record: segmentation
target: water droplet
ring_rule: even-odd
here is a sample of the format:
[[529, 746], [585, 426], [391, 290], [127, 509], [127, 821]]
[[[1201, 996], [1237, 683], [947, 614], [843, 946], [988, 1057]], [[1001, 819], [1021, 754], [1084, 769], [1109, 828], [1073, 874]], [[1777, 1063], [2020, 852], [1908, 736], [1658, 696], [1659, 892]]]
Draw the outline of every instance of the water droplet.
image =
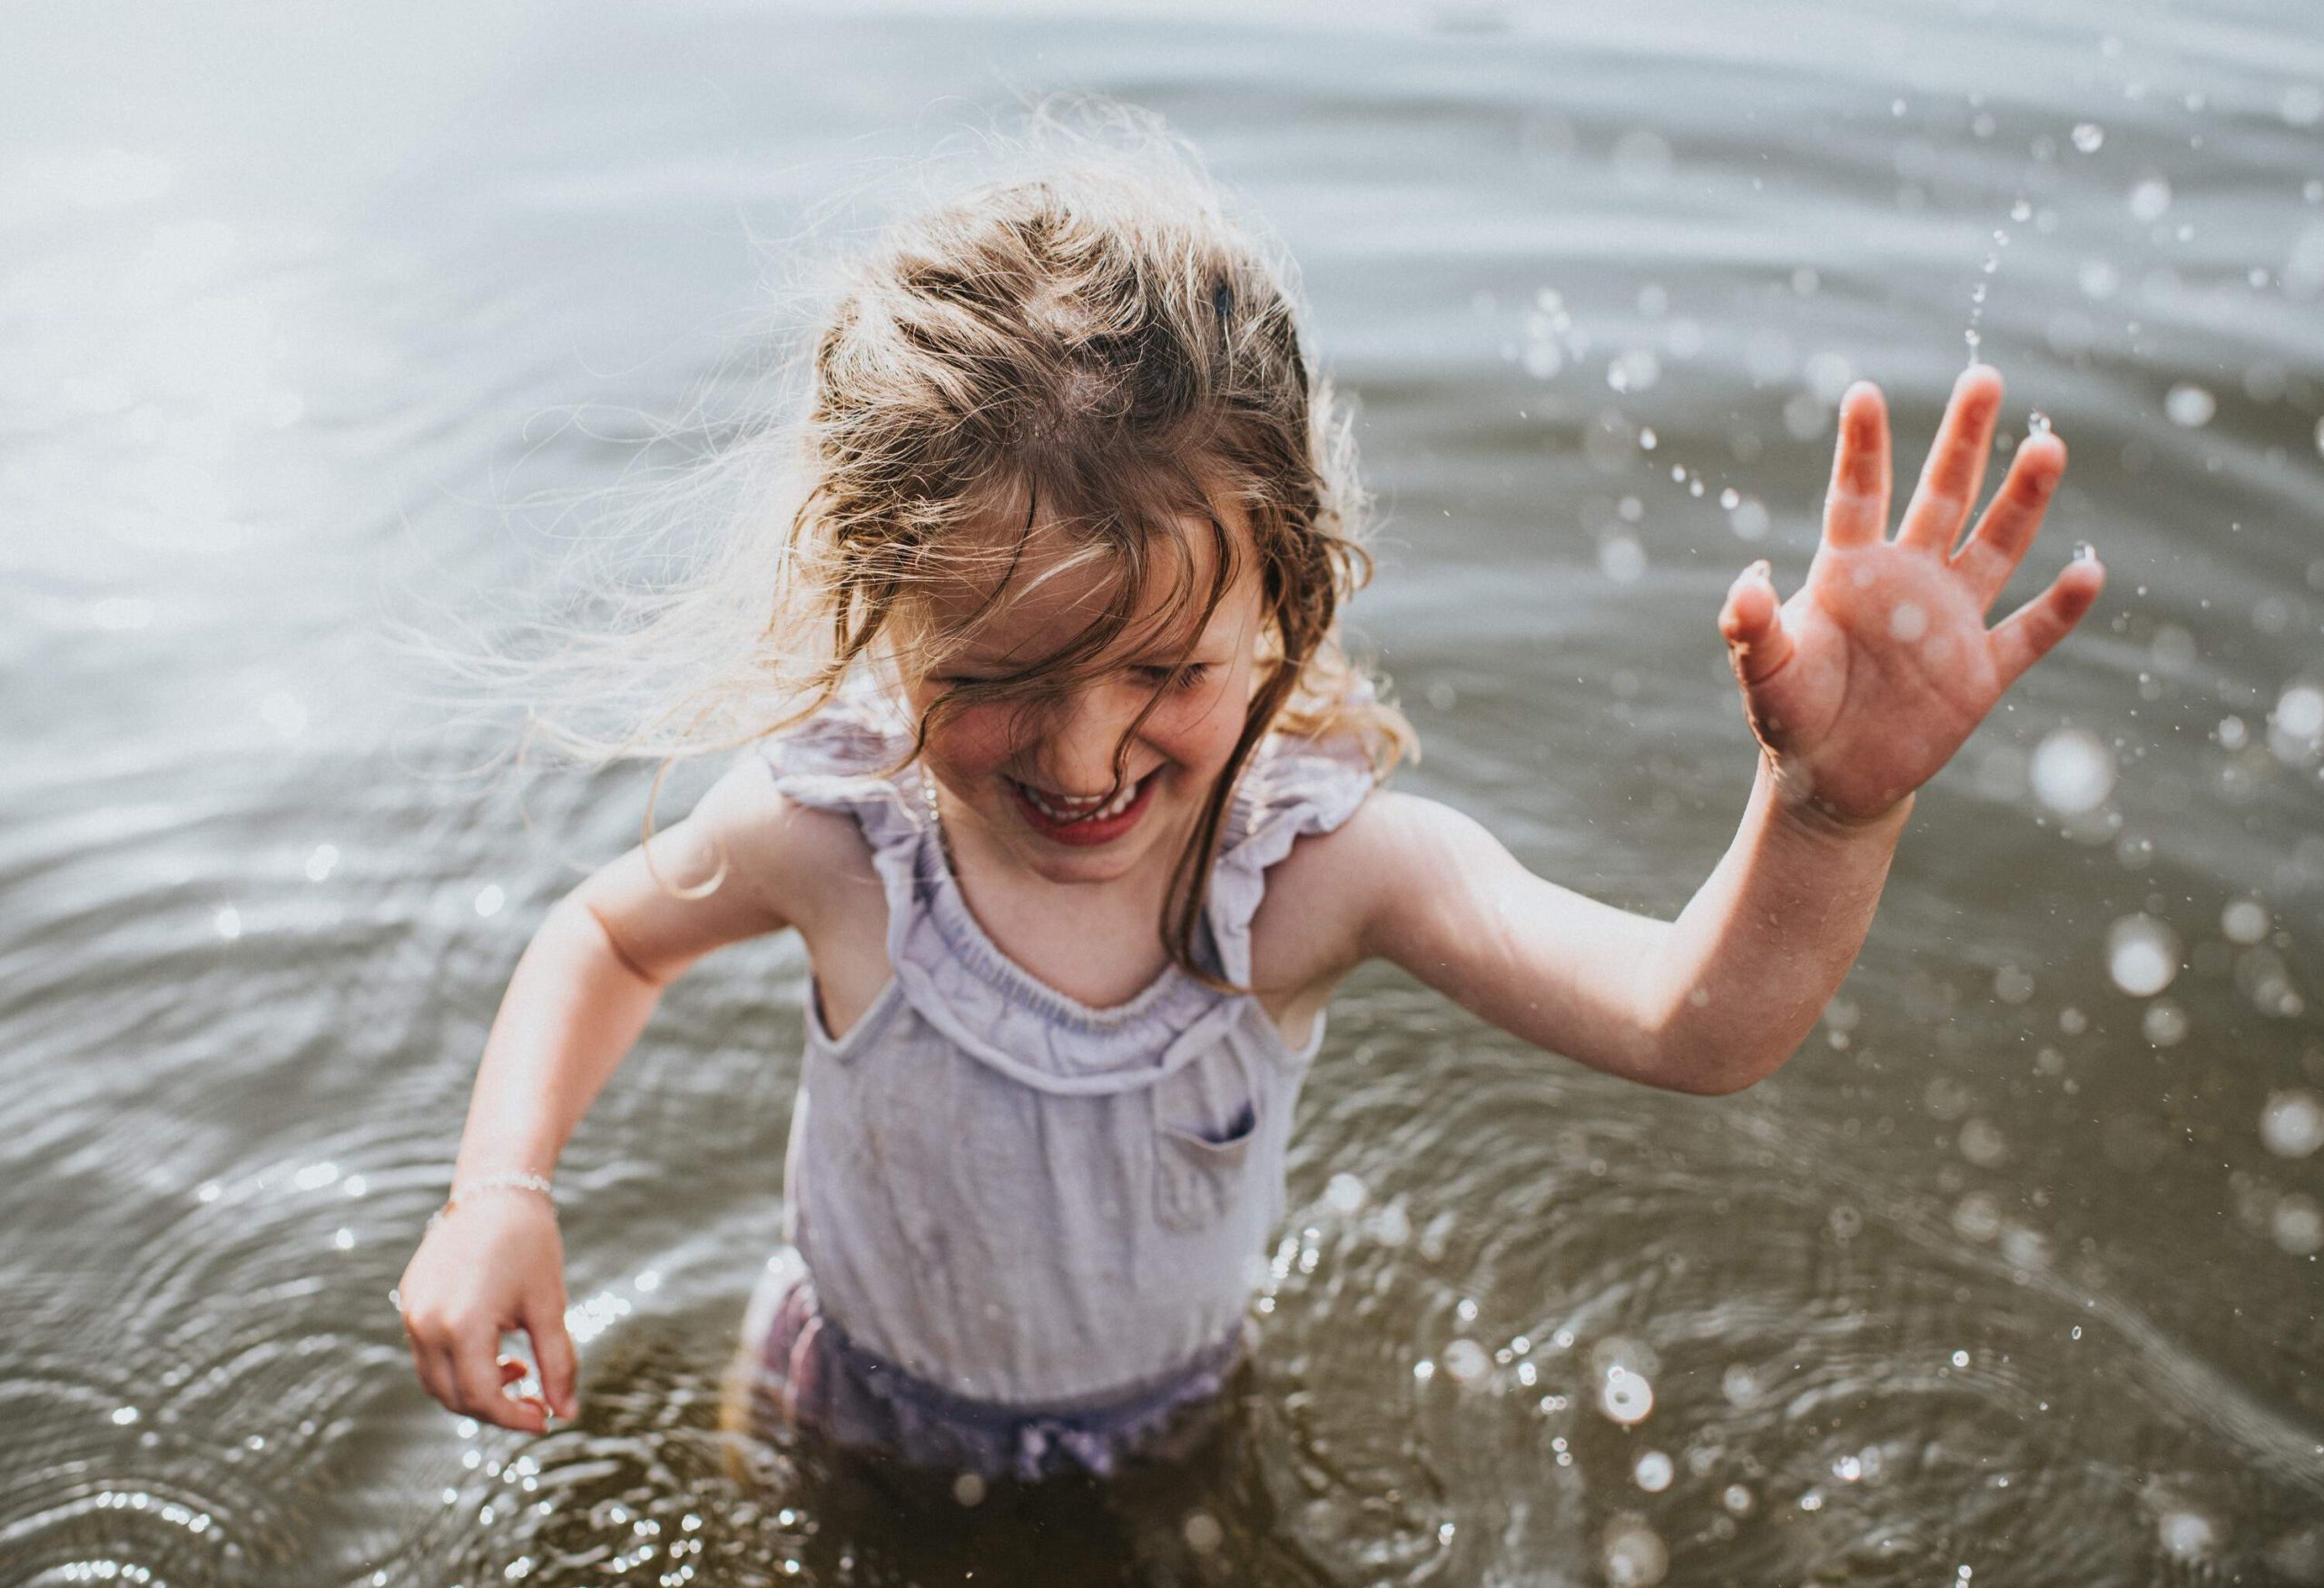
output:
[[1450, 1340], [1442, 1352], [1443, 1366], [1455, 1380], [1463, 1384], [1472, 1383], [1489, 1374], [1492, 1365], [1490, 1356], [1477, 1341], [1464, 1337]]
[[1646, 552], [1639, 541], [1626, 535], [1615, 535], [1606, 538], [1600, 546], [1600, 567], [1604, 576], [1617, 584], [1635, 584], [1644, 576], [1647, 567]]
[[1625, 1426], [1643, 1421], [1651, 1412], [1655, 1399], [1651, 1385], [1644, 1376], [1623, 1366], [1617, 1366], [1608, 1370], [1599, 1394], [1600, 1409], [1610, 1419]]
[[1602, 1562], [1609, 1588], [1652, 1588], [1662, 1582], [1669, 1565], [1667, 1547], [1659, 1536], [1639, 1517], [1621, 1517], [1610, 1524], [1603, 1537]]
[[2046, 414], [2037, 409], [2029, 413], [2027, 423], [2027, 432], [2029, 436], [2045, 436], [2052, 433], [2052, 421]]
[[213, 929], [222, 939], [231, 942], [237, 940], [242, 933], [242, 922], [237, 909], [231, 904], [220, 906], [213, 913], [212, 922]]
[[1364, 1182], [1354, 1174], [1343, 1171], [1333, 1175], [1325, 1187], [1324, 1201], [1333, 1211], [1343, 1216], [1350, 1216], [1361, 1210], [1366, 1203], [1368, 1193]]
[[126, 1426], [134, 1424], [140, 1420], [141, 1414], [137, 1407], [131, 1406], [122, 1406], [111, 1413], [111, 1419], [114, 1424]]
[[2128, 202], [2133, 218], [2144, 222], [2151, 222], [2160, 218], [2169, 208], [2171, 202], [2171, 191], [2168, 181], [2161, 175], [2152, 175], [2140, 180], [2131, 190]]
[[319, 845], [311, 852], [305, 863], [305, 874], [311, 881], [319, 883], [327, 879], [339, 862], [340, 852], [335, 845], [326, 843]]
[[2324, 745], [2324, 690], [2305, 683], [2294, 683], [2285, 687], [2270, 716], [2270, 748], [2279, 760], [2288, 764], [2303, 764], [2315, 758]]
[[2075, 125], [2072, 130], [2071, 140], [2077, 150], [2084, 153], [2094, 153], [2102, 146], [2105, 136], [2103, 129], [2096, 123], [2084, 122]]
[[2150, 1044], [2158, 1048], [2172, 1046], [2184, 1039], [2189, 1028], [2188, 1017], [2176, 1003], [2167, 999], [2158, 999], [2146, 1010], [2142, 1021], [2142, 1031]]
[[1217, 1519], [1206, 1511], [1196, 1510], [1189, 1513], [1182, 1526], [1182, 1535], [1190, 1550], [1199, 1555], [1212, 1554], [1222, 1547], [1225, 1541], [1225, 1530]]
[[1965, 1238], [1981, 1242], [1992, 1241], [1999, 1235], [2003, 1221], [1999, 1206], [1994, 1198], [1984, 1192], [1973, 1192], [1964, 1197], [1954, 1211], [1952, 1222], [1955, 1229]]
[[2072, 555], [2074, 561], [2096, 561], [2095, 546], [2085, 540], [2074, 542]]
[[477, 914], [481, 917], [489, 917], [498, 912], [504, 906], [506, 900], [505, 891], [497, 884], [487, 884], [478, 892], [473, 904]]
[[2007, 1160], [2009, 1151], [2006, 1137], [1997, 1126], [1982, 1118], [1973, 1118], [1964, 1122], [1957, 1139], [1958, 1149], [1967, 1160], [1982, 1168], [1995, 1168]]
[[1661, 1493], [1669, 1487], [1674, 1476], [1674, 1464], [1669, 1455], [1658, 1450], [1647, 1450], [1639, 1456], [1633, 1467], [1634, 1481], [1640, 1489], [1648, 1493]]
[[2289, 1193], [2279, 1201], [2270, 1218], [2271, 1235], [2280, 1248], [2290, 1256], [2305, 1258], [2324, 1250], [2324, 1209], [2320, 1209], [2313, 1198], [2302, 1193]]
[[2324, 1100], [2312, 1091], [2298, 1089], [2270, 1094], [2260, 1118], [2260, 1139], [2268, 1150], [2278, 1157], [2295, 1159], [2309, 1157], [2324, 1145]]
[[1891, 636], [1901, 642], [1910, 643], [1922, 637], [1928, 628], [1928, 616], [1923, 608], [1911, 601], [1901, 601], [1891, 610], [1888, 625]]
[[2110, 749], [2093, 735], [2077, 728], [2058, 728], [2044, 736], [2030, 763], [2029, 776], [2036, 795], [2045, 806], [2062, 814], [2077, 814], [2095, 809], [2106, 800], [2115, 783], [2116, 768]]
[[2165, 1513], [2158, 1521], [2160, 1540], [2165, 1552], [2175, 1559], [2184, 1561], [2199, 1559], [2211, 1553], [2217, 1542], [2215, 1527], [2208, 1518], [2192, 1511], [2177, 1510]]
[[1731, 1514], [1738, 1517], [1748, 1515], [1754, 1507], [1755, 1499], [1751, 1490], [1742, 1484], [1733, 1484], [1725, 1488], [1721, 1494], [1721, 1505]]
[[955, 1478], [951, 1491], [957, 1504], [965, 1508], [972, 1508], [980, 1504], [986, 1495], [986, 1484], [980, 1475], [973, 1472], [963, 1472]]
[[2223, 909], [2221, 915], [2221, 931], [2230, 941], [2244, 944], [2257, 943], [2266, 936], [2271, 924], [2270, 913], [2265, 905], [2256, 898], [2240, 898], [2230, 901]]
[[2169, 986], [2181, 967], [2181, 945], [2177, 935], [2168, 924], [2141, 912], [2118, 919], [2109, 930], [2106, 952], [2110, 977], [2121, 991], [2134, 997], [2150, 997]]
[[2208, 390], [2191, 382], [2182, 382], [2173, 386], [2166, 396], [2165, 411], [2171, 422], [2184, 429], [2198, 429], [2209, 423], [2216, 413], [2217, 400]]
[[1956, 1350], [1952, 1355], [1950, 1359], [1953, 1366], [1956, 1368], [1966, 1368], [1970, 1364], [1971, 1359], [1968, 1352], [1965, 1350]]

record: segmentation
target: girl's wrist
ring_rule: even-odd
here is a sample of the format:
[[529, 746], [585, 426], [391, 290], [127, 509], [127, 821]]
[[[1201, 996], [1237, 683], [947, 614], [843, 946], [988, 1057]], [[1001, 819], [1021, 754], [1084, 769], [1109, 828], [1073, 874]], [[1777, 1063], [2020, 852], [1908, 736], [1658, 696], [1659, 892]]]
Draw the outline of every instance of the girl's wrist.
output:
[[431, 1229], [458, 1209], [464, 1200], [492, 1193], [511, 1192], [537, 1195], [555, 1211], [554, 1189], [549, 1177], [529, 1171], [506, 1169], [455, 1179], [443, 1206], [430, 1215], [428, 1227]]

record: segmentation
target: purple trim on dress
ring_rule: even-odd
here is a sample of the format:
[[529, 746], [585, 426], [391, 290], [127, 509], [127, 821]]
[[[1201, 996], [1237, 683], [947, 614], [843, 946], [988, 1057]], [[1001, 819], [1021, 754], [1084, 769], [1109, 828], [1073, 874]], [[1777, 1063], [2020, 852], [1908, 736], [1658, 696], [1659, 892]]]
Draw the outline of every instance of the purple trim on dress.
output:
[[1077, 1471], [1108, 1476], [1126, 1459], [1182, 1443], [1200, 1407], [1217, 1407], [1229, 1376], [1245, 1354], [1248, 1327], [1241, 1327], [1175, 1373], [1116, 1394], [1035, 1406], [988, 1402], [960, 1396], [863, 1348], [819, 1310], [812, 1277], [801, 1272], [790, 1279], [761, 1337], [752, 1345], [762, 1373], [756, 1401], [763, 1414], [791, 1426], [812, 1427], [839, 1445], [885, 1452], [916, 1466], [1031, 1481]]

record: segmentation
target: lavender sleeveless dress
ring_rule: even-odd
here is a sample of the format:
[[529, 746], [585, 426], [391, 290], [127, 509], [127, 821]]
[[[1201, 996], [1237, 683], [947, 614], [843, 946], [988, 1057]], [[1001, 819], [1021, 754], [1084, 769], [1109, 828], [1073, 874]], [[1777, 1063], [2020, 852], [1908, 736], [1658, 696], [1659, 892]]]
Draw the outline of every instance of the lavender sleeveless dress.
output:
[[[755, 748], [789, 799], [852, 815], [862, 830], [885, 892], [891, 981], [842, 1038], [829, 1036], [812, 1002], [784, 1174], [786, 1243], [763, 1273], [743, 1325], [757, 1377], [751, 1397], [761, 1425], [813, 1425], [839, 1445], [876, 1449], [918, 1465], [1030, 1479], [1077, 1468], [1101, 1474], [1166, 1442], [1219, 1392], [1246, 1345], [1248, 1297], [1264, 1274], [1265, 1242], [1285, 1208], [1285, 1152], [1297, 1091], [1324, 1033], [1291, 1050], [1255, 997], [1220, 993], [1173, 967], [1125, 1005], [1092, 1009], [1049, 988], [1004, 955], [976, 923], [947, 864], [915, 765], [880, 775], [910, 742], [910, 727], [875, 697], [857, 694]], [[1327, 832], [1353, 815], [1374, 781], [1357, 746], [1273, 736], [1254, 754], [1230, 808], [1206, 906], [1207, 953], [1227, 981], [1248, 981], [1251, 923], [1270, 867], [1305, 833]]]

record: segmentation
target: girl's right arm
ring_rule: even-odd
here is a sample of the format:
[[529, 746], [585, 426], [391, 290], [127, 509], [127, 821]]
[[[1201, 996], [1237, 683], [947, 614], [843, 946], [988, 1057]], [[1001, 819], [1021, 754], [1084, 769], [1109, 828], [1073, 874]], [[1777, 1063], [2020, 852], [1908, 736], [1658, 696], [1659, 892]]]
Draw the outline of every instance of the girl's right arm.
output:
[[[650, 845], [631, 849], [555, 904], [519, 960], [486, 1043], [453, 1175], [454, 1190], [485, 1175], [550, 1173], [568, 1137], [644, 1028], [665, 986], [693, 962], [724, 944], [805, 923], [816, 914], [821, 853], [834, 841], [833, 817], [785, 801], [753, 755], [730, 769], [684, 821], [656, 834]], [[576, 1362], [566, 1328], [561, 1241], [550, 1203], [535, 1192], [498, 1189], [469, 1195], [428, 1230], [399, 1285], [400, 1307], [419, 1378], [451, 1410], [511, 1428], [544, 1432], [548, 1407], [574, 1415]], [[503, 1331], [529, 1336], [548, 1406], [506, 1395], [522, 1366], [497, 1360]], [[700, 898], [674, 897], [666, 889], [697, 889], [721, 872], [725, 875]]]

